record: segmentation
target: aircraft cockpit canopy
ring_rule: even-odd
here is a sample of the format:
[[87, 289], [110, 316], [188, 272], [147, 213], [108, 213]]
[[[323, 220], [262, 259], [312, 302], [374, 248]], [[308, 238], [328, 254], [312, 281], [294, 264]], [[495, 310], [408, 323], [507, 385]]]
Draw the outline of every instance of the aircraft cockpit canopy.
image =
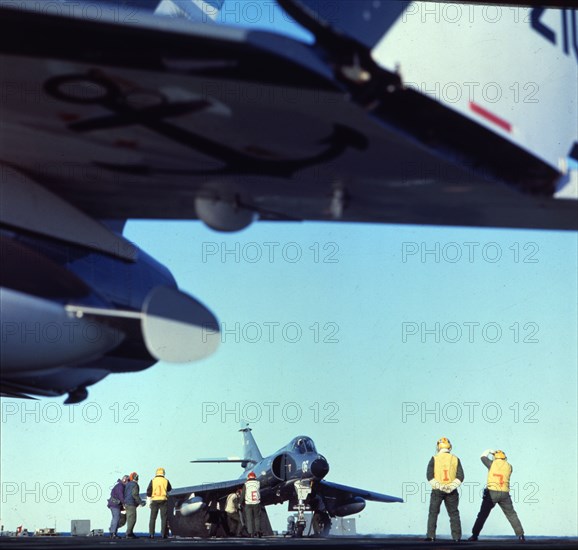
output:
[[293, 445], [293, 451], [300, 454], [303, 454], [311, 452], [315, 454], [316, 450], [315, 445], [311, 439], [307, 437], [299, 437], [294, 440]]

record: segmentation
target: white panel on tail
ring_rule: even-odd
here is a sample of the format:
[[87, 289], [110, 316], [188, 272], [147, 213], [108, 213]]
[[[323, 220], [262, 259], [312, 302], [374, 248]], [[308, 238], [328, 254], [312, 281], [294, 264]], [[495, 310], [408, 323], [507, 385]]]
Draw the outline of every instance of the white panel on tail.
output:
[[374, 47], [372, 54], [377, 63], [390, 70], [398, 69], [405, 83], [436, 99], [526, 149], [558, 170], [564, 171], [567, 157], [576, 155], [578, 147], [578, 10], [466, 5], [447, 3], [412, 2], [393, 26]]
[[162, 0], [154, 13], [160, 15], [185, 18], [197, 22], [212, 22], [216, 19], [225, 0]]

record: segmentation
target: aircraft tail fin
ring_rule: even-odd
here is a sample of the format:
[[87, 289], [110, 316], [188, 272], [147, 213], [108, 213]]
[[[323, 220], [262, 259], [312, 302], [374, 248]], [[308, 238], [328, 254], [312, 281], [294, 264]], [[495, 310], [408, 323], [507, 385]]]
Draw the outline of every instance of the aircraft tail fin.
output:
[[246, 462], [248, 466], [255, 464], [260, 461], [263, 457], [252, 434], [252, 431], [247, 422], [242, 422], [241, 427], [239, 431], [243, 432], [243, 456], [244, 462]]
[[155, 10], [155, 15], [159, 15], [183, 18], [196, 22], [212, 22], [216, 20], [225, 0], [161, 0]]
[[203, 458], [192, 460], [189, 462], [196, 463], [240, 463], [244, 469], [251, 469], [253, 465], [262, 460], [262, 455], [255, 441], [247, 422], [242, 421], [240, 431], [243, 432], [243, 449], [241, 457], [231, 456], [233, 457]]
[[324, 0], [278, 0], [283, 9], [292, 17], [321, 40], [328, 35], [335, 34], [351, 38], [369, 48], [373, 48], [401, 15], [410, 3], [408, 0], [403, 0], [383, 2], [375, 2], [375, 0], [359, 0], [344, 2], [328, 2]]
[[[341, 2], [322, 0], [277, 0], [283, 9], [316, 37], [316, 42], [329, 56], [338, 76], [350, 84], [355, 97], [378, 114], [377, 104], [383, 109], [381, 116], [395, 125], [399, 122], [387, 109], [396, 110], [393, 91], [399, 90], [398, 97], [422, 97], [435, 100], [422, 111], [428, 118], [413, 116], [419, 122], [417, 130], [406, 127], [406, 131], [447, 157], [450, 150], [456, 161], [467, 166], [487, 167], [488, 173], [531, 194], [552, 195], [556, 187], [562, 191], [557, 197], [575, 198], [567, 162], [578, 161], [577, 102], [577, 75], [578, 45], [574, 44], [578, 35], [578, 10], [559, 1], [538, 7], [527, 1], [515, 10], [496, 7], [495, 16], [488, 16], [487, 7], [471, 0], [456, 0], [448, 2], [392, 0], [345, 0]], [[508, 161], [494, 164], [495, 154], [488, 155], [484, 136], [507, 151]], [[451, 122], [471, 127], [475, 132], [456, 129]], [[511, 150], [520, 161], [520, 167], [511, 162]], [[466, 135], [470, 151], [466, 151], [462, 135]], [[455, 136], [460, 136], [459, 142], [451, 143]]]

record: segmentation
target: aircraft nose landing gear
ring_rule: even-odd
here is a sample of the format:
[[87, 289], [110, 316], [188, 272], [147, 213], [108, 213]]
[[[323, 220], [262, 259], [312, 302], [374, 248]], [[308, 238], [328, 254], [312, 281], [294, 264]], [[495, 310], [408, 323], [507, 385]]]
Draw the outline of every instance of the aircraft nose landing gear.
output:
[[306, 520], [304, 512], [310, 509], [310, 506], [305, 503], [311, 493], [312, 489], [310, 482], [310, 480], [297, 480], [294, 485], [297, 495], [298, 503], [293, 507], [297, 512], [297, 516], [294, 527], [294, 537], [300, 537], [302, 536], [306, 526]]

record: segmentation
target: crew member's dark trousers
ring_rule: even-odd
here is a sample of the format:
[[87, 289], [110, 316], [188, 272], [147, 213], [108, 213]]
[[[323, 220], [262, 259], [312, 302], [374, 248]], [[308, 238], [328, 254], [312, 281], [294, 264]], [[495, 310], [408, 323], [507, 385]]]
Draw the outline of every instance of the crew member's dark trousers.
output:
[[126, 530], [126, 535], [128, 536], [133, 534], [133, 530], [136, 523], [137, 515], [136, 511], [137, 507], [133, 505], [125, 505], [127, 519], [126, 524], [127, 525]]
[[319, 511], [315, 511], [312, 518], [312, 522], [311, 526], [313, 530], [315, 536], [328, 536], [329, 532], [331, 528], [331, 521], [329, 516], [326, 511], [321, 512]]
[[259, 533], [261, 530], [260, 504], [245, 504], [245, 512], [246, 526], [250, 537]]
[[219, 511], [219, 522], [226, 536], [231, 536], [231, 531], [230, 533], [227, 515], [227, 513], [223, 511]]
[[149, 535], [154, 536], [155, 533], [156, 521], [158, 513], [160, 512], [161, 524], [161, 536], [166, 537], [167, 535], [167, 501], [151, 500], [150, 505]]
[[238, 511], [233, 513], [227, 513], [227, 520], [229, 532], [230, 536], [239, 536], [240, 532], [240, 517]]
[[[209, 536], [212, 537], [222, 536], [223, 534], [226, 536], [230, 536], [229, 528], [227, 520], [227, 513], [217, 510], [210, 510], [209, 513], [209, 521], [210, 525], [209, 532]], [[220, 526], [222, 530], [221, 534], [219, 530]]]
[[521, 523], [514, 509], [510, 494], [502, 491], [490, 491], [485, 488], [483, 496], [481, 507], [474, 525], [472, 529], [472, 535], [478, 537], [495, 504], [499, 504], [501, 508], [517, 536], [523, 535], [524, 533]]
[[459, 495], [457, 489], [448, 494], [440, 490], [433, 489], [431, 493], [429, 511], [427, 530], [427, 538], [435, 538], [437, 523], [437, 518], [439, 514], [442, 502], [444, 502], [450, 519], [450, 527], [453, 540], [460, 540], [462, 534], [460, 517], [458, 508], [459, 502]]
[[127, 521], [126, 512], [126, 510], [123, 514], [121, 509], [120, 518], [118, 524], [117, 529], [119, 529], [125, 526]]

